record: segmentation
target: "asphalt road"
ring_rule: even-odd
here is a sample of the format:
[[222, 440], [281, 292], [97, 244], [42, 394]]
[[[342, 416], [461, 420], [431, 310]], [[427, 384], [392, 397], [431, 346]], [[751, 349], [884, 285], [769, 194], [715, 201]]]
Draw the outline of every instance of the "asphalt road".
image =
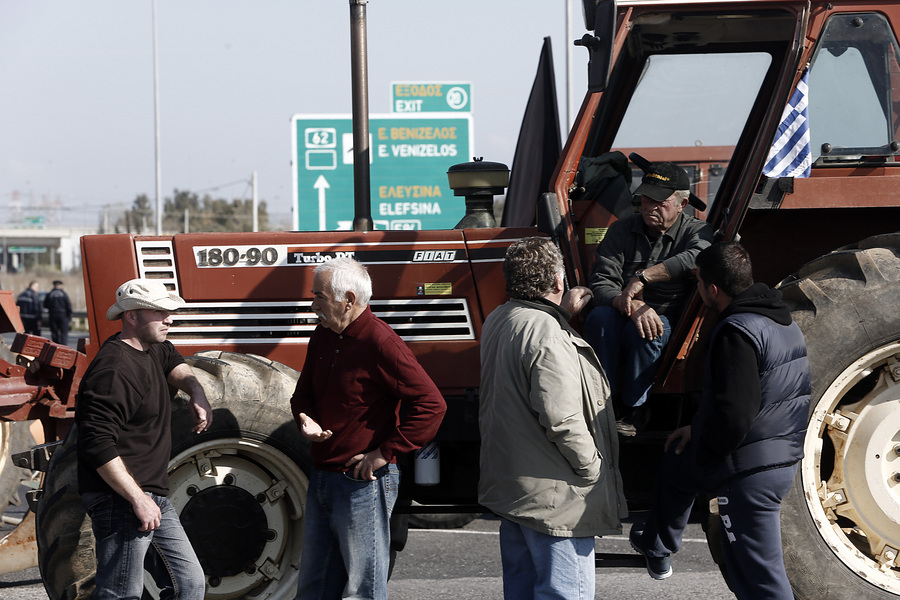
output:
[[[463, 598], [475, 600], [502, 599], [501, 568], [498, 535], [499, 524], [498, 520], [482, 518], [458, 530], [410, 530], [407, 547], [399, 556], [389, 587], [391, 600], [447, 600]], [[684, 548], [673, 559], [673, 576], [664, 581], [651, 580], [643, 566], [610, 566], [597, 569], [597, 599], [616, 600], [715, 600], [734, 598], [709, 554], [700, 525], [690, 524], [686, 533]], [[629, 554], [633, 562], [641, 564], [631, 549], [627, 537], [631, 523], [625, 523], [623, 535], [597, 539], [597, 553]]]
[[[456, 600], [463, 598], [474, 600], [502, 600], [502, 588], [498, 533], [499, 523], [495, 519], [481, 518], [458, 530], [411, 530], [407, 547], [400, 555], [389, 585], [389, 597], [393, 600]], [[604, 567], [597, 570], [597, 598], [608, 600], [718, 600], [733, 598], [710, 556], [700, 526], [691, 524], [686, 532], [684, 549], [673, 558], [674, 575], [666, 581], [653, 581], [642, 567]], [[0, 597], [4, 600], [44, 600], [48, 597], [41, 583], [38, 570], [33, 568], [0, 577]], [[597, 539], [597, 551], [604, 553], [632, 553], [626, 536], [631, 524], [626, 523], [624, 535]]]

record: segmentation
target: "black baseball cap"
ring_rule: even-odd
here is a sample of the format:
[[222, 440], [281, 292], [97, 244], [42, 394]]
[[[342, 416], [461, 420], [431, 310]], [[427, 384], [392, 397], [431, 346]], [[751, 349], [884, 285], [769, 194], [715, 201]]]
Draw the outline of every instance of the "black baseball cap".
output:
[[[685, 170], [671, 162], [662, 162], [652, 163], [636, 153], [631, 153], [629, 157], [636, 165], [644, 171], [642, 182], [635, 192], [636, 195], [643, 195], [657, 202], [664, 202], [675, 191], [679, 190], [690, 191], [690, 180]], [[693, 193], [689, 193], [688, 201], [693, 206], [701, 211], [706, 209], [706, 204]]]
[[690, 180], [685, 170], [671, 162], [657, 162], [650, 165], [643, 176], [641, 185], [636, 190], [635, 194], [646, 196], [658, 202], [663, 202], [678, 190], [690, 191]]

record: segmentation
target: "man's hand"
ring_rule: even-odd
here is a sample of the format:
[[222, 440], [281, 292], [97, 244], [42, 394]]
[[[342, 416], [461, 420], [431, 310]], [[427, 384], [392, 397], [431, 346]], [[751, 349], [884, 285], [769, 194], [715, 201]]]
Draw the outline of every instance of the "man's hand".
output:
[[681, 454], [684, 449], [691, 440], [691, 426], [685, 426], [674, 431], [667, 437], [663, 450], [667, 452], [672, 444], [676, 444], [675, 450], [675, 454]]
[[644, 339], [653, 340], [660, 336], [664, 333], [664, 325], [657, 312], [647, 304], [640, 302], [640, 306], [634, 310], [630, 316], [638, 330], [640, 337]]
[[121, 458], [117, 456], [106, 463], [97, 468], [97, 472], [102, 478], [114, 491], [131, 504], [134, 512], [140, 523], [139, 531], [151, 531], [159, 528], [161, 517], [161, 512], [155, 501], [141, 489]]
[[212, 422], [212, 410], [202, 386], [194, 375], [191, 367], [186, 363], [182, 363], [171, 370], [167, 376], [167, 380], [169, 384], [187, 394], [191, 400], [191, 407], [193, 411], [195, 424], [192, 431], [199, 433], [207, 430]]
[[613, 298], [612, 305], [617, 311], [623, 315], [627, 316], [631, 316], [631, 303], [629, 298], [623, 294], [621, 294]]
[[159, 528], [161, 519], [161, 512], [159, 507], [153, 499], [147, 494], [141, 493], [132, 500], [132, 506], [135, 514], [141, 524], [138, 530], [144, 532], [155, 530]]
[[213, 416], [211, 406], [201, 385], [197, 386], [191, 396], [191, 405], [194, 415], [195, 427], [191, 430], [196, 433], [200, 433], [209, 429], [212, 423]]
[[302, 426], [301, 431], [306, 438], [312, 442], [320, 442], [329, 439], [333, 433], [331, 430], [323, 430], [317, 422], [304, 413], [300, 413], [299, 416]]
[[345, 465], [347, 467], [351, 469], [353, 475], [356, 479], [373, 481], [376, 479], [374, 472], [389, 463], [381, 453], [379, 448], [365, 454], [359, 454], [351, 458]]
[[560, 303], [560, 307], [570, 313], [573, 317], [579, 313], [590, 301], [593, 297], [593, 293], [588, 287], [582, 286], [575, 286], [565, 293]]
[[642, 300], [643, 284], [636, 278], [632, 278], [630, 282], [625, 286], [620, 294], [613, 299], [612, 305], [622, 314], [630, 318], [638, 307], [633, 300]]

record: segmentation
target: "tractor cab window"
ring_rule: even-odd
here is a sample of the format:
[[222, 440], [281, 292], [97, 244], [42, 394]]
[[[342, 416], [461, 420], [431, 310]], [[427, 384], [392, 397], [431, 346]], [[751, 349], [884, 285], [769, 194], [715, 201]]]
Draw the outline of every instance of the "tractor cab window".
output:
[[[650, 56], [647, 60], [612, 147], [626, 153], [635, 152], [652, 161], [671, 161], [682, 165], [692, 178], [693, 192], [708, 203], [707, 212], [712, 206], [716, 192], [729, 163], [736, 144], [745, 125], [771, 61], [769, 53], [716, 53], [712, 54], [663, 54]], [[633, 188], [640, 183], [641, 172], [634, 172]]]
[[863, 156], [890, 156], [900, 148], [897, 144], [900, 106], [900, 65], [898, 61], [898, 44], [889, 24], [882, 15], [873, 13], [834, 14], [826, 23], [818, 46], [811, 62], [809, 74], [809, 118], [812, 156], [818, 163], [857, 159]]

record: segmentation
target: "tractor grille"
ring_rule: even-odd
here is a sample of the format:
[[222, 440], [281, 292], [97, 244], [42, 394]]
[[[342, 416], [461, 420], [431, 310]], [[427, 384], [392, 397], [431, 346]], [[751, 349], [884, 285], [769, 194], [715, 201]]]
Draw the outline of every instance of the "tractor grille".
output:
[[157, 280], [165, 284], [168, 290], [180, 295], [177, 280], [173, 246], [171, 241], [135, 241], [135, 245], [138, 261], [139, 277]]
[[[307, 302], [215, 302], [211, 303], [189, 303], [172, 316], [174, 321], [166, 338], [176, 345], [201, 344], [238, 344], [307, 343], [318, 321]], [[430, 299], [372, 300], [370, 306], [374, 314], [389, 324], [406, 341], [453, 340], [469, 340], [476, 339], [466, 299]]]
[[[190, 302], [173, 316], [174, 322], [166, 338], [176, 345], [307, 343], [318, 322], [308, 302]], [[389, 324], [406, 341], [453, 340], [474, 340], [475, 336], [467, 301], [463, 299], [428, 298], [401, 300], [371, 300], [370, 305], [374, 314]], [[171, 291], [179, 293], [172, 241], [154, 241], [135, 241], [140, 276], [161, 281]]]

